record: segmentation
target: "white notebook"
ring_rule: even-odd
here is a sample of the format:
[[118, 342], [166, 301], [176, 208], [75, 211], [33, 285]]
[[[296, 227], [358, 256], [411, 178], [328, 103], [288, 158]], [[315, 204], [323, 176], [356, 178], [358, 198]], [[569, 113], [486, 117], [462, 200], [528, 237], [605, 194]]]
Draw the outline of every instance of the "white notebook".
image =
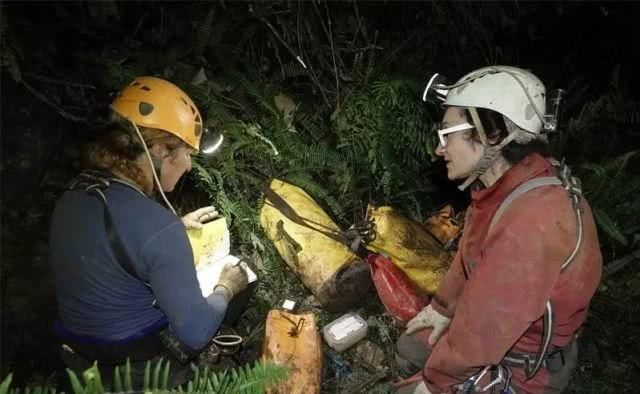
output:
[[[219, 258], [218, 257], [209, 255], [211, 256], [202, 256], [198, 265], [196, 266], [197, 278], [199, 282], [203, 297], [206, 297], [212, 293], [215, 286], [218, 282], [223, 268], [228, 264], [233, 265], [237, 264], [240, 260], [237, 256], [229, 255]], [[251, 283], [257, 280], [257, 276], [245, 262], [242, 261], [238, 264], [246, 271], [248, 278], [248, 282]]]

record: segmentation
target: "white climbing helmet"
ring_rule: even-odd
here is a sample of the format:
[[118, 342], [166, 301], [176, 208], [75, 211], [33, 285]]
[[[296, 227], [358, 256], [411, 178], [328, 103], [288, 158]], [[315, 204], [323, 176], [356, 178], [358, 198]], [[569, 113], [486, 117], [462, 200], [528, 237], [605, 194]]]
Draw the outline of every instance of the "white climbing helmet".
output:
[[[472, 176], [467, 179], [460, 189], [465, 188], [486, 171], [497, 157], [500, 150], [512, 141], [525, 144], [535, 139], [546, 140], [546, 133], [556, 131], [558, 109], [562, 91], [558, 90], [553, 100], [547, 100], [545, 86], [537, 77], [527, 70], [508, 66], [490, 66], [475, 70], [467, 74], [452, 85], [447, 85], [443, 76], [434, 73], [430, 78], [423, 94], [423, 101], [427, 101], [431, 95], [442, 101], [444, 106], [455, 106], [469, 110], [473, 123], [485, 148], [485, 154]], [[478, 108], [488, 109], [503, 115], [507, 127], [508, 135], [500, 144], [493, 146], [488, 145], [484, 128], [476, 110]]]
[[472, 107], [489, 109], [501, 114], [513, 122], [521, 129], [531, 133], [538, 134], [542, 131], [544, 122], [545, 100], [546, 92], [544, 84], [533, 74], [525, 70], [513, 67], [503, 66], [494, 66], [479, 69], [465, 75], [449, 91], [444, 102], [444, 106]]
[[[443, 76], [439, 74], [432, 74], [423, 94], [423, 101], [427, 101], [429, 95], [435, 95], [446, 106], [454, 106], [490, 109], [501, 114], [521, 129], [530, 133], [537, 134], [554, 131], [556, 127], [555, 118], [556, 113], [546, 114], [547, 106], [545, 85], [532, 73], [524, 69], [508, 66], [490, 66], [475, 70], [465, 75], [452, 85], [446, 85]], [[548, 108], [553, 112], [554, 108]]]

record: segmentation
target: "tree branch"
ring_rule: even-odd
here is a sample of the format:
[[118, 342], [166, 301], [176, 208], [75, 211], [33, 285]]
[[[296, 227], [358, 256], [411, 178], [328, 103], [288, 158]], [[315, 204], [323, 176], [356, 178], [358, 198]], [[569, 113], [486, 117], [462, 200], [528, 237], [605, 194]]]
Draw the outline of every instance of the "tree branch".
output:
[[249, 11], [253, 14], [265, 24], [272, 32], [275, 36], [282, 44], [300, 64], [306, 69], [307, 67], [300, 55], [296, 54], [295, 52], [289, 45], [280, 35], [270, 22], [265, 18], [261, 15], [258, 14], [254, 11], [252, 6], [249, 6]]
[[92, 85], [73, 82], [55, 79], [39, 75], [29, 72], [23, 72], [23, 76], [28, 76], [34, 79], [54, 84], [66, 85], [68, 86], [85, 88], [90, 89], [96, 89], [96, 87]]
[[67, 112], [58, 106], [50, 100], [44, 95], [32, 87], [25, 81], [23, 79], [22, 83], [29, 92], [49, 106], [56, 110], [61, 116], [68, 120], [76, 122], [86, 122], [87, 119], [78, 117]]

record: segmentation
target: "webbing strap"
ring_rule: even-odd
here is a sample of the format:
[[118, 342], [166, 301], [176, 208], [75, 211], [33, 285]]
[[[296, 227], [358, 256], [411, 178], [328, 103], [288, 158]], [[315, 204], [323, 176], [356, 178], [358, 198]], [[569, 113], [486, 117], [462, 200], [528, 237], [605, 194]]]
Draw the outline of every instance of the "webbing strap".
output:
[[[581, 243], [582, 237], [582, 223], [578, 203], [576, 202], [579, 197], [573, 197], [579, 195], [579, 188], [573, 189], [577, 184], [571, 176], [567, 167], [563, 165], [556, 165], [554, 162], [554, 166], [559, 167], [559, 172], [562, 171], [561, 176], [567, 174], [566, 179], [568, 183], [567, 186], [560, 177], [541, 177], [532, 179], [524, 183], [512, 191], [501, 204], [493, 217], [488, 229], [487, 234], [489, 234], [495, 225], [514, 200], [523, 194], [533, 189], [543, 186], [556, 185], [563, 186], [569, 191], [571, 200], [577, 216], [578, 238], [574, 252], [569, 256], [562, 266], [562, 271], [572, 261]], [[525, 371], [526, 379], [529, 380], [535, 375], [543, 364], [547, 355], [547, 351], [552, 338], [553, 323], [553, 308], [550, 301], [548, 299], [543, 317], [543, 325], [542, 342], [535, 359], [531, 360], [532, 365], [525, 365]]]
[[104, 202], [103, 216], [106, 234], [112, 250], [119, 264], [130, 276], [146, 285], [148, 287], [150, 287], [149, 283], [142, 280], [135, 270], [131, 257], [124, 248], [124, 244], [115, 228], [112, 216], [109, 209], [106, 197], [101, 189], [97, 187], [87, 187], [87, 192], [91, 194], [97, 194]]
[[489, 234], [494, 226], [506, 210], [516, 198], [531, 190], [542, 186], [553, 185], [563, 185], [560, 179], [556, 177], [538, 177], [530, 180], [522, 184], [511, 192], [505, 200], [503, 201], [494, 215], [488, 229], [487, 235]]
[[295, 210], [283, 197], [279, 195], [267, 185], [263, 185], [262, 190], [266, 197], [265, 203], [271, 205], [281, 213], [288, 219], [294, 223], [312, 230], [324, 235], [339, 243], [350, 246], [354, 239], [349, 239], [340, 231], [329, 227], [321, 223], [315, 222], [300, 216]]
[[149, 288], [152, 287], [140, 277], [135, 270], [133, 262], [130, 256], [127, 252], [116, 228], [114, 224], [113, 217], [110, 211], [105, 192], [110, 186], [112, 182], [118, 182], [133, 188], [137, 191], [144, 195], [142, 192], [128, 183], [116, 180], [110, 173], [99, 171], [84, 170], [77, 178], [73, 180], [68, 189], [71, 190], [83, 189], [89, 194], [97, 195], [104, 202], [103, 216], [105, 231], [108, 241], [118, 263], [131, 277], [141, 282]]

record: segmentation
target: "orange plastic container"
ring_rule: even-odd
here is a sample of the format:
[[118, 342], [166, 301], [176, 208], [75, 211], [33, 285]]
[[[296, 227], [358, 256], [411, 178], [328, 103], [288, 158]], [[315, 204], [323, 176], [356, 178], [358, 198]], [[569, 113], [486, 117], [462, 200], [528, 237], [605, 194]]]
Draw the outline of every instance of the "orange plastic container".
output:
[[315, 316], [311, 313], [305, 314], [294, 314], [278, 310], [271, 310], [267, 317], [265, 327], [265, 337], [263, 345], [262, 360], [288, 366], [289, 374], [287, 380], [267, 390], [267, 393], [294, 394], [319, 394], [321, 385], [322, 358], [321, 339], [316, 324]]

